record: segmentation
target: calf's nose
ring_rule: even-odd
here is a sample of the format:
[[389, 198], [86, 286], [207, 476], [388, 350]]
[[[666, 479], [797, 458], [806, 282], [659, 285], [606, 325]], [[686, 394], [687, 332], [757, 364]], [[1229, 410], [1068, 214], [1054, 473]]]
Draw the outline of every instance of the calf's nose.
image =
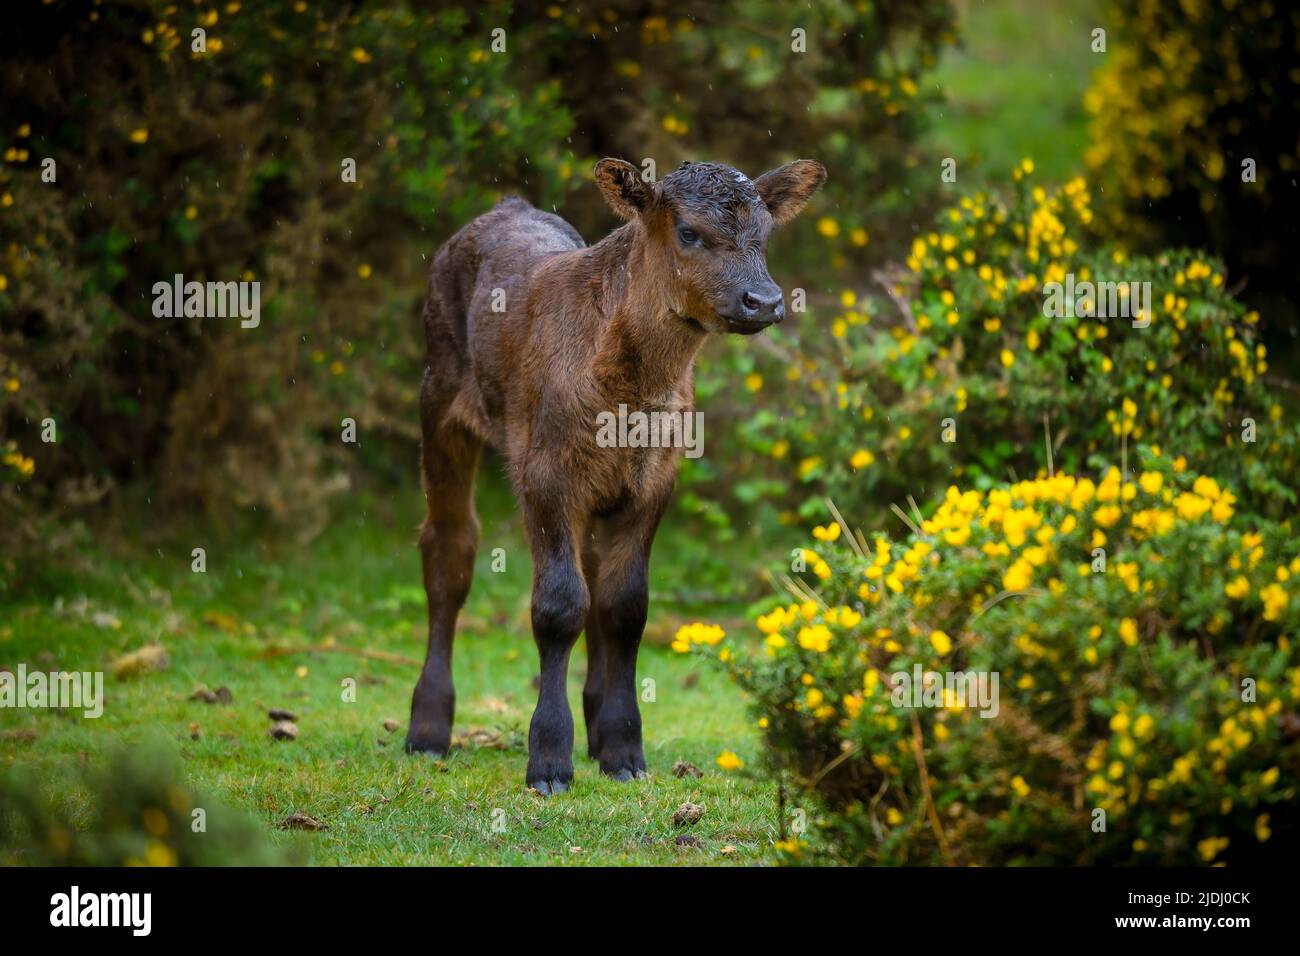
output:
[[782, 290], [771, 281], [763, 285], [747, 289], [741, 296], [741, 311], [744, 318], [750, 321], [781, 322], [785, 316]]

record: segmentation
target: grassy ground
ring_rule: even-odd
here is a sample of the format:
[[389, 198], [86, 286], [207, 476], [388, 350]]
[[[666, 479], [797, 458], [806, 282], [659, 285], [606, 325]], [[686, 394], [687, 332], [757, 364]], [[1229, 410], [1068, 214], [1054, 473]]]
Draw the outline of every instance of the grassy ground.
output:
[[1054, 0], [1048, 5], [1035, 0], [1004, 0], [992, 3], [976, 0], [958, 2], [961, 49], [945, 51], [933, 78], [947, 98], [947, 105], [936, 114], [927, 140], [937, 151], [958, 159], [958, 186], [970, 171], [980, 180], [1005, 181], [1021, 158], [1033, 157], [1037, 173], [1047, 182], [1060, 182], [1081, 170], [1081, 160], [1087, 141], [1087, 117], [1081, 102], [1094, 70], [1102, 64], [1105, 55], [1091, 52], [1091, 29], [1106, 26], [1101, 15], [1102, 0]]
[[[139, 550], [91, 555], [95, 574], [53, 583], [43, 594], [0, 606], [0, 666], [104, 671], [117, 656], [158, 640], [169, 654], [168, 669], [119, 680], [106, 675], [104, 715], [95, 721], [48, 711], [3, 711], [4, 732], [0, 734], [0, 766], [25, 765], [80, 815], [91, 797], [78, 789], [73, 771], [117, 743], [161, 736], [176, 746], [191, 785], [264, 822], [271, 840], [293, 843], [313, 864], [710, 864], [751, 862], [763, 856], [776, 832], [776, 805], [771, 785], [719, 770], [714, 759], [728, 748], [753, 765], [756, 741], [738, 693], [724, 678], [660, 645], [643, 649], [638, 678], [655, 680], [655, 701], [642, 703], [650, 780], [625, 785], [602, 779], [586, 756], [579, 699], [586, 658], [579, 642], [570, 676], [570, 695], [578, 726], [574, 791], [547, 801], [523, 788], [536, 656], [527, 625], [529, 565], [516, 517], [500, 502], [488, 503], [499, 519], [485, 522], [475, 584], [456, 643], [457, 747], [441, 762], [404, 755], [402, 746], [411, 690], [423, 649], [423, 601], [413, 530], [418, 520], [418, 491], [389, 515], [358, 507], [307, 548], [272, 550], [241, 534], [234, 545], [195, 536], [141, 556]], [[275, 742], [268, 736], [270, 707], [296, 712], [301, 734], [296, 742]], [[296, 811], [324, 820], [328, 830], [289, 835], [272, 827]], [[687, 832], [672, 825], [672, 813], [687, 800], [707, 807], [703, 819]], [[233, 704], [209, 704], [189, 698], [198, 685], [231, 688]], [[190, 547], [207, 545], [207, 573], [190, 572]], [[692, 761], [705, 776], [679, 779], [670, 771], [676, 761]], [[507, 572], [491, 573], [492, 549], [505, 548]], [[658, 609], [657, 634], [671, 630], [671, 610]], [[356, 702], [343, 700], [344, 679], [356, 680]], [[675, 844], [683, 831], [700, 839], [697, 849]], [[657, 545], [658, 554], [673, 554], [672, 530]]]

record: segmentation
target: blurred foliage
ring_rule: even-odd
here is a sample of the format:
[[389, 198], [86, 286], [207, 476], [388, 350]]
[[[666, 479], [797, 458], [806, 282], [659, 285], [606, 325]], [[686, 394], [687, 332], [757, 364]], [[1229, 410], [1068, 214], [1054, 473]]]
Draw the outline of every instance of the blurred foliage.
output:
[[[726, 160], [755, 173], [798, 155], [816, 156], [833, 169], [829, 209], [779, 246], [804, 268], [804, 285], [876, 252], [865, 224], [907, 214], [917, 157], [909, 146], [921, 125], [922, 75], [952, 36], [948, 3], [820, 4], [795, 11], [773, 0], [724, 3], [613, 2], [593, 8], [567, 3], [176, 3], [134, 0], [110, 4], [57, 0], [25, 8], [0, 35], [0, 418], [0, 520], [13, 529], [14, 552], [77, 534], [76, 513], [128, 482], [158, 500], [228, 520], [234, 509], [257, 510], [308, 537], [326, 516], [326, 503], [362, 475], [411, 483], [422, 344], [417, 316], [428, 258], [450, 233], [510, 191], [567, 215], [594, 241], [613, 223], [589, 182], [592, 160], [605, 152], [654, 161], [662, 173], [684, 158]], [[262, 324], [246, 330], [233, 319], [156, 318], [152, 287], [178, 275], [189, 281], [260, 281]], [[339, 441], [344, 418], [357, 422], [359, 445]], [[53, 419], [57, 441], [40, 439], [44, 420]], [[356, 162], [356, 182], [341, 176], [346, 158]], [[791, 52], [799, 30], [807, 52]], [[506, 50], [492, 52], [498, 27]], [[42, 180], [49, 159], [57, 179]]]
[[[571, 141], [581, 154], [620, 156], [640, 166], [650, 159], [661, 176], [688, 159], [728, 162], [753, 177], [794, 157], [816, 158], [831, 172], [815, 208], [832, 212], [795, 221], [778, 244], [780, 263], [802, 279], [827, 278], [828, 272], [879, 260], [878, 252], [898, 251], [902, 228], [937, 184], [932, 165], [921, 174], [922, 155], [914, 143], [928, 123], [927, 108], [941, 101], [936, 86], [925, 82], [942, 48], [956, 43], [954, 10], [948, 0], [874, 3], [836, 1], [793, 6], [780, 0], [611, 0], [592, 6], [550, 2], [518, 3], [513, 12], [511, 34], [525, 37], [528, 67], [562, 79], [560, 96], [575, 120]], [[595, 236], [613, 222], [607, 210], [589, 197], [570, 217], [584, 235]]]
[[158, 742], [109, 753], [104, 762], [85, 769], [68, 794], [56, 798], [20, 767], [0, 775], [0, 866], [217, 866], [282, 865], [291, 861], [286, 854], [267, 843], [261, 827], [249, 819], [188, 790], [173, 752]]
[[[287, 4], [172, 5], [143, 1], [108, 5], [53, 3], [3, 35], [3, 127], [18, 151], [4, 165], [0, 370], [7, 384], [0, 422], [35, 466], [20, 495], [6, 495], [7, 508], [48, 504], [61, 482], [84, 480], [144, 482], [174, 501], [225, 513], [234, 507], [260, 508], [310, 534], [330, 493], [346, 488], [351, 460], [383, 468], [386, 435], [411, 443], [419, 428], [414, 406], [421, 359], [416, 296], [436, 241], [513, 186], [549, 203], [576, 184], [561, 149], [570, 121], [550, 84], [530, 84], [503, 58], [484, 55], [481, 26], [458, 8], [418, 13], [413, 5]], [[243, 330], [235, 319], [154, 318], [152, 286], [177, 274], [194, 281], [261, 281], [260, 327]], [[345, 416], [357, 420], [362, 446], [352, 450], [337, 439]], [[59, 424], [57, 445], [37, 441], [37, 423], [47, 415]], [[42, 158], [56, 161], [57, 183], [41, 182]], [[343, 161], [356, 160], [356, 183], [343, 181]], [[192, 52], [196, 29], [205, 29], [205, 52]]]
[[[1300, 7], [1266, 0], [1160, 2], [1156, 0], [1109, 0], [1106, 7], [1107, 51], [1084, 103], [1093, 116], [1092, 143], [1084, 157], [1099, 190], [1110, 200], [1097, 226], [1131, 247], [1159, 248], [1172, 244], [1217, 249], [1228, 262], [1230, 284], [1242, 284], [1248, 300], [1264, 312], [1271, 340], [1295, 348], [1296, 287], [1293, 264], [1300, 207], [1296, 178], [1300, 168]], [[1254, 181], [1243, 181], [1246, 161], [1253, 164]]]
[[[801, 599], [757, 616], [757, 642], [725, 637], [718, 627], [684, 626], [674, 648], [719, 659], [747, 693], [764, 734], [769, 767], [796, 784], [795, 806], [806, 806], [813, 830], [778, 844], [787, 861], [943, 865], [1199, 864], [1250, 860], [1264, 852], [1280, 863], [1293, 849], [1300, 771], [1300, 596], [1293, 594], [1300, 566], [1294, 526], [1240, 512], [1232, 490], [1144, 447], [1131, 481], [1112, 468], [1099, 482], [1063, 474], [964, 492], [952, 486], [932, 516], [903, 538], [849, 538], [837, 524], [815, 528], [813, 547], [802, 552]], [[957, 673], [998, 677], [981, 702], [943, 680]], [[923, 698], [917, 669], [941, 682]]]

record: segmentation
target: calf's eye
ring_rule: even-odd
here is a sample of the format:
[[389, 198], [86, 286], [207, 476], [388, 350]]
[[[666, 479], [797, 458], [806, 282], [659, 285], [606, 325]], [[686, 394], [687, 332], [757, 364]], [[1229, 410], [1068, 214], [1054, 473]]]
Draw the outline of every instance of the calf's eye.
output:
[[699, 240], [699, 234], [695, 231], [687, 227], [679, 227], [678, 232], [679, 240], [685, 245], [695, 245]]

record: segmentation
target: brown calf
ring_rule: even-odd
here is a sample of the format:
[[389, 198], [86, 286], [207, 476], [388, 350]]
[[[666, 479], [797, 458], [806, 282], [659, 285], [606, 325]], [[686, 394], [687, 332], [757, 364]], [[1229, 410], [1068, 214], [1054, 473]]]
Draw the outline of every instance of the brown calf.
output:
[[570, 649], [585, 628], [589, 668], [582, 697], [590, 755], [605, 773], [625, 781], [645, 774], [635, 674], [637, 652], [647, 617], [649, 555], [654, 534], [669, 498], [681, 449], [603, 447], [597, 440], [597, 417], [620, 409], [693, 413], [693, 359], [710, 333], [753, 334], [785, 316], [781, 290], [769, 277], [764, 256], [771, 228], [795, 216], [827, 176], [821, 164], [801, 159], [752, 180], [724, 165], [688, 162], [655, 185], [645, 183], [631, 163], [605, 158], [594, 169], [603, 198], [627, 223], [590, 248], [566, 221], [512, 197], [464, 227], [438, 251], [431, 268], [424, 315], [428, 359], [421, 394], [423, 483], [428, 509], [420, 540], [429, 614], [428, 655], [415, 688], [406, 749], [442, 755], [449, 746], [454, 708], [451, 657], [455, 621], [470, 588], [479, 530], [473, 502], [474, 475], [485, 442], [502, 452], [525, 520], [533, 561], [532, 626], [540, 657], [540, 692], [530, 727], [526, 783], [545, 795], [566, 790], [572, 781], [574, 725], [565, 693]]

